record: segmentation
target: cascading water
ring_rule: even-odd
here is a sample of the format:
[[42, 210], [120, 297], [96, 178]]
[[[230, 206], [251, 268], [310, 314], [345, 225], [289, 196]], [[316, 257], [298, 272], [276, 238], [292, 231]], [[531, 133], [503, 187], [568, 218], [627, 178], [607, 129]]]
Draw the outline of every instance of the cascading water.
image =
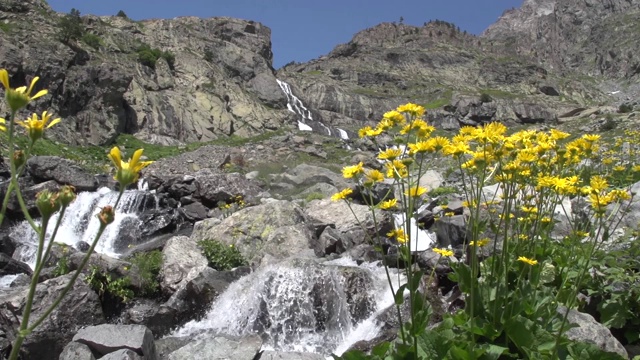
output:
[[394, 303], [383, 267], [372, 264], [357, 266], [353, 260], [343, 259], [321, 263], [313, 259], [291, 259], [280, 263], [268, 265], [234, 282], [215, 302], [202, 320], [189, 322], [172, 335], [177, 336], [196, 335], [205, 332], [239, 336], [258, 333], [265, 342], [264, 349], [311, 352], [327, 355], [332, 353], [341, 354], [357, 341], [373, 339], [378, 334], [381, 325], [375, 320], [376, 316]]
[[315, 131], [326, 134], [326, 135], [338, 137], [345, 140], [350, 138], [345, 130], [338, 128], [332, 128], [319, 121], [313, 119], [311, 111], [305, 107], [302, 101], [298, 97], [294, 95], [289, 84], [281, 80], [277, 79], [278, 84], [286, 96], [288, 101], [287, 106], [288, 110], [302, 117], [298, 121], [298, 128], [302, 131]]
[[[82, 241], [91, 244], [98, 231], [100, 226], [97, 216], [103, 207], [115, 204], [119, 193], [106, 188], [102, 188], [95, 192], [80, 192], [76, 199], [67, 209], [60, 225], [55, 241], [73, 246]], [[133, 229], [139, 229], [140, 225], [137, 214], [148, 209], [157, 207], [154, 196], [150, 197], [148, 192], [137, 190], [127, 190], [123, 194], [118, 205], [115, 210], [116, 214], [114, 222], [106, 228], [97, 245], [95, 251], [111, 256], [117, 257], [116, 243], [124, 228]], [[32, 267], [35, 265], [35, 256], [38, 242], [37, 235], [28, 222], [24, 221], [15, 226], [10, 233], [10, 237], [19, 243], [18, 248], [14, 257], [26, 263]], [[55, 214], [50, 221], [47, 230], [47, 240], [52, 234], [59, 214]]]

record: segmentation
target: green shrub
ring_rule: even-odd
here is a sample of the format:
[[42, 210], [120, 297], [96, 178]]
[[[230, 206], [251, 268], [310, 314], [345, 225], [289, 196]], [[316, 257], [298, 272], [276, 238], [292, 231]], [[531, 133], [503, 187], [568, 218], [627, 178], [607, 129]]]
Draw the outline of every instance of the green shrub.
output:
[[128, 17], [126, 13], [122, 10], [119, 10], [117, 14], [115, 15], [118, 17], [127, 18], [128, 20]]
[[12, 31], [13, 27], [12, 25], [8, 23], [0, 22], [0, 31], [4, 32], [5, 33], [9, 33]]
[[457, 188], [452, 187], [444, 186], [443, 187], [439, 187], [435, 188], [428, 192], [429, 197], [435, 197], [445, 195], [454, 194], [458, 192]]
[[493, 100], [493, 99], [490, 95], [486, 93], [482, 93], [480, 96], [480, 100], [482, 103], [486, 103], [494, 101]]
[[624, 103], [619, 106], [618, 111], [620, 113], [628, 113], [633, 111], [633, 106], [629, 104], [625, 103]]
[[163, 260], [162, 252], [158, 250], [154, 250], [149, 252], [136, 254], [129, 260], [137, 269], [142, 281], [141, 292], [139, 295], [144, 296], [154, 295], [158, 290], [159, 286], [158, 278], [161, 268]]
[[84, 33], [84, 28], [83, 28], [79, 10], [75, 9], [71, 9], [70, 13], [66, 15], [59, 20], [58, 27], [58, 38], [64, 43], [81, 39]]
[[175, 55], [169, 52], [160, 50], [156, 48], [152, 48], [147, 44], [142, 44], [137, 48], [138, 61], [142, 64], [149, 67], [155, 69], [156, 62], [160, 57], [166, 60], [170, 68], [173, 69], [175, 62]]
[[63, 247], [63, 254], [56, 264], [56, 266], [53, 271], [52, 276], [56, 277], [68, 274], [71, 271], [69, 263], [68, 250], [66, 246], [64, 249]]
[[88, 276], [87, 274], [85, 279], [91, 288], [96, 291], [103, 302], [110, 299], [117, 299], [121, 302], [125, 303], [132, 299], [134, 295], [133, 291], [129, 288], [132, 280], [127, 276], [122, 277], [115, 279], [108, 273], [104, 273], [96, 266], [90, 266]]
[[198, 242], [198, 244], [202, 250], [202, 252], [209, 262], [209, 266], [219, 271], [231, 270], [231, 269], [239, 266], [243, 266], [248, 264], [242, 255], [235, 246], [222, 244], [221, 242], [214, 240], [203, 240]]
[[324, 194], [323, 194], [319, 192], [311, 192], [313, 193], [309, 193], [306, 197], [305, 200], [307, 203], [312, 201], [315, 200], [321, 200], [325, 198]]
[[88, 45], [95, 49], [99, 49], [99, 48], [102, 44], [102, 39], [97, 35], [90, 33], [86, 32], [82, 37], [82, 41]]
[[208, 62], [212, 62], [214, 57], [212, 50], [207, 48], [204, 52], [204, 60]]

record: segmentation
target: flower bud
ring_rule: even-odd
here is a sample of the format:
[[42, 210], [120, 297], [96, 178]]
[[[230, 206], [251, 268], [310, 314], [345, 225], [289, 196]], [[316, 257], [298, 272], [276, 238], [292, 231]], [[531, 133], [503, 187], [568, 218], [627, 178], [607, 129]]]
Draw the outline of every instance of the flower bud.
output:
[[106, 206], [101, 209], [101, 210], [98, 216], [100, 221], [103, 225], [107, 225], [111, 224], [114, 220], [115, 214], [114, 210], [112, 206]]
[[58, 193], [61, 205], [64, 207], [66, 207], [72, 202], [76, 199], [75, 189], [74, 187], [69, 185], [66, 185], [62, 187], [62, 188]]
[[36, 206], [41, 214], [43, 218], [48, 218], [60, 209], [60, 203], [59, 198], [57, 193], [53, 193], [48, 190], [43, 190], [36, 195]]
[[13, 154], [13, 158], [16, 168], [19, 169], [25, 163], [26, 159], [24, 152], [21, 150], [15, 150]]

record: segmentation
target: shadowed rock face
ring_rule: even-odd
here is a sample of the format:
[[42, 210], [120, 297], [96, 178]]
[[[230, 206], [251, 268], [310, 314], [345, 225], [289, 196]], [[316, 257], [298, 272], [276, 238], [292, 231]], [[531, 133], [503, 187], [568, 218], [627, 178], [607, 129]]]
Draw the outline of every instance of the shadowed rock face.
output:
[[[57, 139], [76, 144], [105, 144], [121, 133], [132, 133], [145, 140], [165, 144], [211, 140], [223, 135], [249, 136], [280, 127], [289, 115], [286, 109], [286, 98], [277, 85], [272, 64], [270, 29], [256, 22], [227, 18], [202, 19], [193, 17], [136, 22], [120, 17], [82, 16], [82, 26], [101, 39], [97, 50], [80, 40], [64, 44], [57, 39], [58, 21], [62, 14], [54, 13], [43, 1], [4, 1], [0, 7], [0, 19], [5, 20], [7, 31], [0, 31], [0, 66], [10, 71], [12, 87], [23, 85], [34, 76], [41, 76], [39, 87], [49, 89], [49, 96], [36, 103], [37, 111], [48, 109], [64, 120], [51, 131]], [[137, 61], [137, 50], [142, 44], [174, 54], [176, 62], [170, 63], [161, 57], [152, 68]], [[32, 23], [39, 23], [38, 30], [33, 32]], [[5, 112], [5, 104], [0, 104], [0, 111]]]
[[640, 29], [637, 25], [640, 21], [640, 0], [526, 0], [520, 8], [506, 11], [496, 23], [492, 25], [482, 34], [483, 38], [504, 45], [505, 51], [524, 53], [533, 56], [549, 67], [566, 70], [577, 70], [582, 73], [593, 75], [600, 74], [615, 78], [629, 78], [640, 74], [640, 59], [637, 54], [640, 47]]

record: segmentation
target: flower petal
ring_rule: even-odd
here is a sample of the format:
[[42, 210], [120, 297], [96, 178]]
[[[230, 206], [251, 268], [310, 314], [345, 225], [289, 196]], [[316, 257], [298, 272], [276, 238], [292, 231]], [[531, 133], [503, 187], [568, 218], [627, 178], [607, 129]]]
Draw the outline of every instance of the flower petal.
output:
[[52, 120], [47, 127], [48, 128], [50, 128], [54, 125], [60, 122], [61, 120], [61, 118], [57, 118], [53, 120]]
[[27, 95], [30, 95], [33, 89], [35, 84], [39, 79], [39, 77], [37, 76], [33, 78], [30, 84], [29, 88], [27, 92]]
[[108, 156], [117, 168], [121, 170], [122, 166], [121, 154], [120, 150], [117, 146], [112, 148], [109, 155]]
[[45, 95], [48, 94], [48, 90], [44, 89], [45, 90], [40, 90], [38, 93], [31, 97], [31, 100], [33, 100], [40, 97]]
[[134, 169], [136, 168], [140, 158], [141, 157], [143, 153], [143, 149], [139, 149], [135, 151], [130, 161], [129, 160], [130, 168]]
[[8, 73], [6, 69], [0, 69], [0, 81], [4, 87], [4, 88], [8, 90], [10, 88], [9, 84], [9, 80]]

